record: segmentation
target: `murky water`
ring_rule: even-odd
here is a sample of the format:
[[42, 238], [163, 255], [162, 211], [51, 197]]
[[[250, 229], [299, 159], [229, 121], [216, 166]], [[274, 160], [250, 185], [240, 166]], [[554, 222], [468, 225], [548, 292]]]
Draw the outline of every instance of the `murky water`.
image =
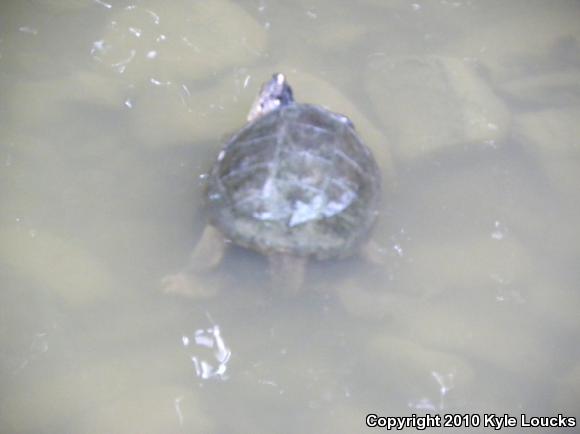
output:
[[[520, 415], [580, 417], [580, 301], [578, 264], [580, 257], [580, 3], [573, 1], [428, 1], [296, 2], [242, 1], [115, 2], [111, 0], [3, 1], [0, 10], [0, 427], [2, 433], [199, 433], [364, 432], [367, 413], [397, 417], [423, 413], [481, 415], [478, 429], [456, 428], [454, 432], [482, 432], [485, 413], [518, 417], [514, 432], [522, 432]], [[382, 267], [356, 259], [310, 265], [303, 293], [291, 299], [272, 291], [265, 259], [233, 247], [216, 271], [197, 280], [197, 298], [183, 298], [162, 293], [161, 278], [182, 269], [206, 222], [202, 198], [205, 175], [225, 138], [241, 126], [259, 85], [275, 71], [286, 72], [299, 101], [323, 104], [350, 117], [375, 154], [384, 174], [384, 205], [373, 238], [381, 247]], [[577, 432], [576, 426], [554, 431]]]

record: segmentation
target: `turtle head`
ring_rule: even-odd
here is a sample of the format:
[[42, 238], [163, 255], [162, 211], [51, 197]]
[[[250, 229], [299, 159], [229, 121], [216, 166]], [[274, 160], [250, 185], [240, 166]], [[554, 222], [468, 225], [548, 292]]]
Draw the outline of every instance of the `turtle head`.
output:
[[280, 73], [275, 73], [271, 80], [263, 84], [259, 94], [254, 102], [250, 111], [247, 117], [248, 121], [252, 121], [282, 106], [290, 104], [294, 101], [291, 87], [287, 84], [286, 77]]

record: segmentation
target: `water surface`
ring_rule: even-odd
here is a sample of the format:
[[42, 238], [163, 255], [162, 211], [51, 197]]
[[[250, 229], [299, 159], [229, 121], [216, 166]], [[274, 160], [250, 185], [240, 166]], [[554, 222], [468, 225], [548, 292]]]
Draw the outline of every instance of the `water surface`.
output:
[[[579, 310], [580, 208], [580, 5], [573, 1], [427, 1], [297, 2], [241, 1], [116, 2], [104, 0], [30, 1], [2, 3], [0, 13], [0, 429], [4, 433], [180, 433], [361, 432], [368, 412], [386, 416], [456, 413], [543, 416], [580, 416]], [[325, 105], [350, 117], [377, 158], [384, 175], [383, 207], [373, 238], [383, 265], [367, 264], [359, 258], [310, 264], [303, 293], [288, 299], [271, 287], [265, 258], [233, 247], [217, 271], [198, 280], [199, 298], [189, 299], [162, 293], [161, 278], [183, 268], [206, 223], [202, 197], [206, 173], [227, 137], [242, 126], [259, 85], [277, 70], [287, 74], [298, 100]]]

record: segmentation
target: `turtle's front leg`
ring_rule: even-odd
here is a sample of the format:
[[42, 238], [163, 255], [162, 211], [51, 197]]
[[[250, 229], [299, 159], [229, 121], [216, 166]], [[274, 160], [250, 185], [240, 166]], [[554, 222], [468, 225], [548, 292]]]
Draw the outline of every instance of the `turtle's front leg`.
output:
[[212, 270], [218, 266], [222, 261], [226, 250], [226, 243], [222, 234], [213, 226], [208, 224], [205, 228], [200, 239], [192, 252], [188, 269], [197, 272], [207, 272]]
[[186, 269], [178, 273], [166, 276], [162, 280], [162, 288], [165, 293], [182, 295], [194, 298], [208, 298], [217, 294], [217, 288], [204, 285], [203, 275], [214, 269], [220, 264], [224, 257], [226, 245], [223, 236], [217, 229], [210, 225], [207, 225], [201, 237], [193, 251]]

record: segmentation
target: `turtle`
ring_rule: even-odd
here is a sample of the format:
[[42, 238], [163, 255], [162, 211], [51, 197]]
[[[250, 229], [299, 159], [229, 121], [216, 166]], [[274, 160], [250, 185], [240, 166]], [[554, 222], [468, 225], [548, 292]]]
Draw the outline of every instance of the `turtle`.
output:
[[[264, 83], [248, 114], [247, 124], [230, 139], [219, 153], [207, 177], [205, 199], [208, 215], [208, 223], [191, 257], [190, 274], [212, 270], [219, 265], [228, 242], [264, 255], [268, 258], [273, 286], [289, 293], [295, 293], [302, 289], [306, 264], [310, 259], [323, 260], [353, 256], [365, 251], [369, 243], [371, 231], [377, 219], [381, 200], [381, 173], [370, 149], [362, 142], [352, 122], [344, 115], [332, 112], [322, 106], [295, 102], [292, 89], [283, 73], [275, 73], [270, 80]], [[165, 291], [183, 293], [188, 274], [181, 273], [164, 279]]]

